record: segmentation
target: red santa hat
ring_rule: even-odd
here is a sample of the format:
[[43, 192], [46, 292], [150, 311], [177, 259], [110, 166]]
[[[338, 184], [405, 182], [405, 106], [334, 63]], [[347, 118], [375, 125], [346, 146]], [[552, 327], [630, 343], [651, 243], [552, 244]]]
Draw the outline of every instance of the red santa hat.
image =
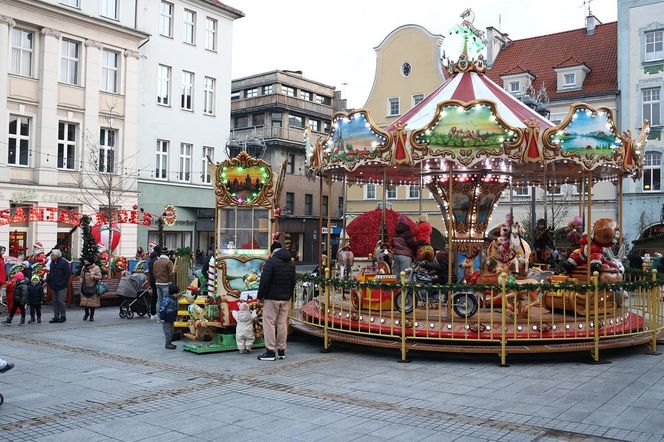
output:
[[38, 241], [34, 243], [33, 248], [36, 249], [42, 249], [44, 248], [43, 244], [39, 241]]

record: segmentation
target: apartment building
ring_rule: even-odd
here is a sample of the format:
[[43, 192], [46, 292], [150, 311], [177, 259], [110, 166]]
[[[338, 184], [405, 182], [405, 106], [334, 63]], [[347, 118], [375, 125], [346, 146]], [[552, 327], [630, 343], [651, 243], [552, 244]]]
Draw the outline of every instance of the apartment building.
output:
[[[139, 0], [137, 11], [137, 27], [150, 34], [150, 41], [141, 47], [139, 95], [138, 176], [139, 206], [146, 211], [161, 215], [166, 205], [171, 204], [176, 208], [175, 224], [165, 228], [165, 245], [170, 249], [182, 247], [205, 250], [214, 246], [214, 209], [213, 174], [208, 168], [208, 161], [216, 162], [225, 159], [224, 146], [229, 134], [232, 35], [233, 21], [244, 16], [242, 12], [215, 0]], [[139, 230], [138, 244], [145, 248], [150, 240], [159, 240], [156, 227]]]
[[[279, 228], [285, 235], [284, 243], [298, 261], [314, 262], [318, 252], [317, 244], [321, 239], [318, 222], [320, 213], [319, 182], [305, 176], [304, 130], [309, 127], [313, 136], [324, 136], [329, 133], [331, 117], [337, 110], [345, 108], [345, 100], [341, 100], [336, 88], [305, 78], [300, 71], [277, 70], [233, 80], [231, 96], [231, 114], [232, 126], [231, 139], [238, 143], [230, 143], [230, 155], [235, 156], [241, 148], [251, 147], [251, 142], [257, 140], [265, 146], [264, 160], [272, 165], [274, 174], [278, 174], [284, 161], [287, 165], [285, 183], [280, 203], [282, 210]], [[331, 194], [325, 184], [322, 193], [323, 216], [327, 217], [328, 197], [332, 208], [330, 214], [335, 224], [340, 226], [343, 207], [343, 191], [341, 183], [333, 183]]]
[[[93, 177], [99, 174], [124, 176], [121, 185], [116, 187], [116, 202], [128, 209], [138, 202], [138, 191], [134, 171], [136, 167], [139, 70], [139, 45], [149, 37], [146, 33], [136, 30], [134, 2], [111, 0], [0, 0], [0, 104], [4, 109], [0, 114], [0, 127], [4, 128], [0, 141], [0, 244], [8, 246], [9, 255], [20, 256], [31, 253], [33, 243], [41, 242], [48, 251], [59, 241], [65, 254], [80, 255], [80, 237], [78, 232], [70, 236], [73, 220], [82, 213], [96, 213], [103, 207], [101, 191], [95, 188]], [[124, 223], [121, 227], [121, 240], [117, 254], [134, 255], [138, 226]], [[88, 198], [84, 197], [80, 187], [89, 187]]]

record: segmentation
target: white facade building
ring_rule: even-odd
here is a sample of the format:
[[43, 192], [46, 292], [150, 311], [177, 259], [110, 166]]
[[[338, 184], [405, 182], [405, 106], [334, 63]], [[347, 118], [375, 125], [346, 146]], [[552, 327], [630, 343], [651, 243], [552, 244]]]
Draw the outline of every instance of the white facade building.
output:
[[[623, 224], [626, 236], [629, 241], [637, 240], [641, 234], [650, 227], [664, 223], [664, 197], [662, 179], [662, 160], [664, 153], [664, 142], [662, 132], [664, 128], [664, 110], [662, 93], [664, 93], [664, 2], [649, 0], [618, 0], [618, 75], [621, 92], [621, 130], [630, 130], [635, 137], [639, 132], [644, 119], [650, 120], [651, 128], [645, 152], [641, 152], [644, 159], [644, 167], [643, 178], [636, 182], [624, 179], [624, 219]], [[664, 230], [656, 229], [653, 234], [661, 234]], [[647, 247], [637, 246], [647, 252]]]
[[[135, 169], [138, 104], [139, 44], [149, 36], [135, 29], [134, 2], [102, 0], [0, 0], [0, 126], [3, 130], [0, 141], [0, 243], [16, 254], [30, 253], [33, 244], [38, 241], [48, 250], [56, 245], [57, 240], [65, 238], [71, 227], [63, 213], [70, 217], [77, 213], [95, 213], [100, 208], [83, 203], [77, 181], [91, 169], [114, 170], [118, 175]], [[131, 256], [135, 250], [137, 225], [122, 225], [122, 243], [116, 253]], [[121, 205], [128, 208], [137, 203], [137, 186], [135, 178], [124, 183]], [[76, 232], [62, 247], [74, 256], [80, 254], [80, 236]]]
[[[232, 27], [234, 20], [243, 16], [242, 12], [214, 0], [138, 0], [137, 27], [150, 34], [150, 41], [141, 47], [141, 70], [138, 144], [139, 204], [146, 211], [161, 215], [166, 204], [174, 204], [177, 212], [176, 224], [166, 229], [165, 245], [170, 249], [178, 247], [206, 248], [212, 238], [214, 197], [212, 189], [213, 178], [207, 168], [207, 156], [215, 162], [225, 158], [224, 148], [229, 135], [230, 116]], [[150, 233], [145, 229], [139, 229], [138, 245], [145, 248], [149, 240], [157, 240], [157, 232], [154, 227]]]

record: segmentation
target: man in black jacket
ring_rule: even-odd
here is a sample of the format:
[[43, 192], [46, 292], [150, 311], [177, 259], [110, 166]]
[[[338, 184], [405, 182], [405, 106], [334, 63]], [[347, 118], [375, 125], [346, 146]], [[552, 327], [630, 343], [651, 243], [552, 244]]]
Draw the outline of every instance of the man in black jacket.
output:
[[258, 357], [259, 360], [268, 361], [273, 361], [277, 359], [284, 359], [287, 339], [289, 305], [296, 285], [296, 273], [295, 266], [291, 259], [291, 255], [288, 250], [283, 248], [280, 243], [274, 242], [270, 248], [272, 255], [265, 263], [261, 275], [257, 298], [263, 305], [263, 329], [266, 346], [266, 352]]
[[51, 253], [51, 261], [47, 278], [47, 284], [51, 290], [54, 314], [54, 317], [48, 322], [53, 323], [62, 323], [66, 321], [66, 309], [65, 300], [67, 292], [69, 280], [71, 273], [70, 263], [62, 257], [62, 252], [58, 249], [53, 249]]

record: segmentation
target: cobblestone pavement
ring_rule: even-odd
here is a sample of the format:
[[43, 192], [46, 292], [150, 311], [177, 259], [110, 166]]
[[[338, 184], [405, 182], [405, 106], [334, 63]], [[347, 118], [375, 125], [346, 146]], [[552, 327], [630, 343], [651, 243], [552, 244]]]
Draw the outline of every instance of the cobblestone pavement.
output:
[[664, 440], [664, 356], [645, 355], [645, 347], [603, 354], [612, 364], [588, 365], [580, 362], [585, 356], [511, 357], [511, 367], [499, 368], [496, 357], [462, 357], [455, 355], [412, 354], [411, 364], [397, 364], [397, 353], [335, 345], [333, 353], [320, 354], [320, 341], [294, 335], [285, 361], [260, 362], [252, 355], [229, 353], [203, 355], [164, 350], [160, 324], [146, 319], [121, 320], [115, 307], [99, 310], [94, 323], [82, 323], [80, 311], [70, 310], [66, 324], [14, 325], [0, 329], [0, 356], [17, 364], [13, 370], [0, 376], [0, 391], [6, 398], [0, 409], [0, 440], [88, 441], [107, 440], [137, 441], [142, 440], [305, 440], [343, 441], [400, 440], [470, 441], [489, 440]]

